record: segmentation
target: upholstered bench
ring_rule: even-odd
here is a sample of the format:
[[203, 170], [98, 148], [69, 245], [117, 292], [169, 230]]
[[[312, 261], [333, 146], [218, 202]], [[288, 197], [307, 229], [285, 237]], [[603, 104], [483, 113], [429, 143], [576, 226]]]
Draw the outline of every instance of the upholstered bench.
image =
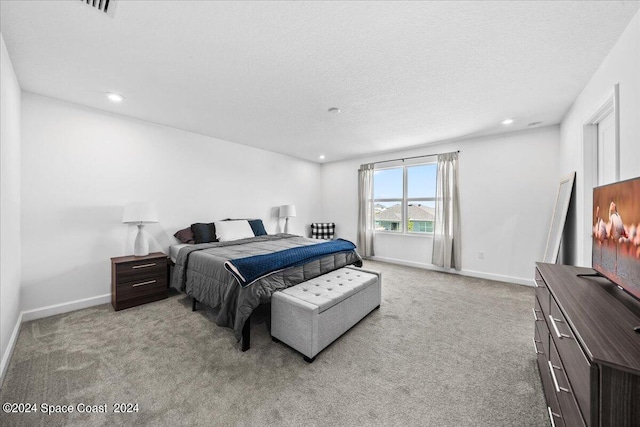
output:
[[303, 354], [305, 362], [313, 362], [316, 355], [380, 305], [382, 280], [381, 273], [353, 267], [344, 267], [289, 288], [273, 293], [271, 301], [271, 333], [274, 340], [281, 341]]

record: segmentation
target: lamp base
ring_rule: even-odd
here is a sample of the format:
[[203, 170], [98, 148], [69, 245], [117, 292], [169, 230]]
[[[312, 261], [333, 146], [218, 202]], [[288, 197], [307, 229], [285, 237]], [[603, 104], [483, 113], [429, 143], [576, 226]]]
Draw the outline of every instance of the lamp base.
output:
[[149, 255], [149, 246], [147, 241], [143, 234], [143, 230], [144, 224], [137, 224], [138, 230], [135, 241], [134, 246], [134, 256], [144, 256]]
[[289, 217], [287, 217], [285, 218], [284, 233], [288, 234], [289, 232]]

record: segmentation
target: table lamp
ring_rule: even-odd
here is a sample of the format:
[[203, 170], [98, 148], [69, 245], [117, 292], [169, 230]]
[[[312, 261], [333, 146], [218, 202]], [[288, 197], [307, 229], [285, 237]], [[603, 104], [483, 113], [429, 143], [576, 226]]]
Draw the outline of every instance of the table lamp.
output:
[[289, 233], [288, 229], [289, 219], [291, 217], [295, 217], [296, 215], [296, 210], [295, 205], [282, 205], [279, 209], [279, 217], [281, 218], [285, 218], [285, 222], [284, 233]]
[[143, 228], [146, 223], [158, 223], [158, 217], [155, 204], [147, 202], [130, 202], [125, 205], [124, 209], [122, 223], [137, 224], [138, 230], [134, 245], [134, 256], [145, 256], [149, 254], [149, 245], [143, 233]]

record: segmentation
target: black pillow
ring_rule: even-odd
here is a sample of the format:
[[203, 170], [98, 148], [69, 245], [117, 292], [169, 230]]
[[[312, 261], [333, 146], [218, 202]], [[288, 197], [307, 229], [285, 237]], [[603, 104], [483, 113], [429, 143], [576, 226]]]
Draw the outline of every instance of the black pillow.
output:
[[194, 235], [194, 239], [196, 244], [202, 243], [217, 242], [218, 240], [216, 236], [215, 227], [214, 223], [195, 223], [191, 225], [191, 229]]
[[267, 233], [264, 227], [263, 223], [261, 219], [257, 219], [255, 220], [250, 220], [248, 221], [253, 231], [255, 236], [260, 236], [267, 235]]

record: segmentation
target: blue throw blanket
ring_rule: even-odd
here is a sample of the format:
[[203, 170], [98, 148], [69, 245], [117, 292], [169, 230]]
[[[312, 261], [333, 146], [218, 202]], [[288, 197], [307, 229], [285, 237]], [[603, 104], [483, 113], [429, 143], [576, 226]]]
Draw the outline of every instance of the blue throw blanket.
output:
[[298, 266], [321, 258], [326, 255], [342, 252], [354, 251], [356, 247], [352, 242], [338, 238], [337, 240], [293, 248], [267, 254], [235, 259], [226, 261], [224, 265], [227, 270], [236, 278], [242, 287], [248, 286], [257, 280], [274, 272], [289, 268]]

